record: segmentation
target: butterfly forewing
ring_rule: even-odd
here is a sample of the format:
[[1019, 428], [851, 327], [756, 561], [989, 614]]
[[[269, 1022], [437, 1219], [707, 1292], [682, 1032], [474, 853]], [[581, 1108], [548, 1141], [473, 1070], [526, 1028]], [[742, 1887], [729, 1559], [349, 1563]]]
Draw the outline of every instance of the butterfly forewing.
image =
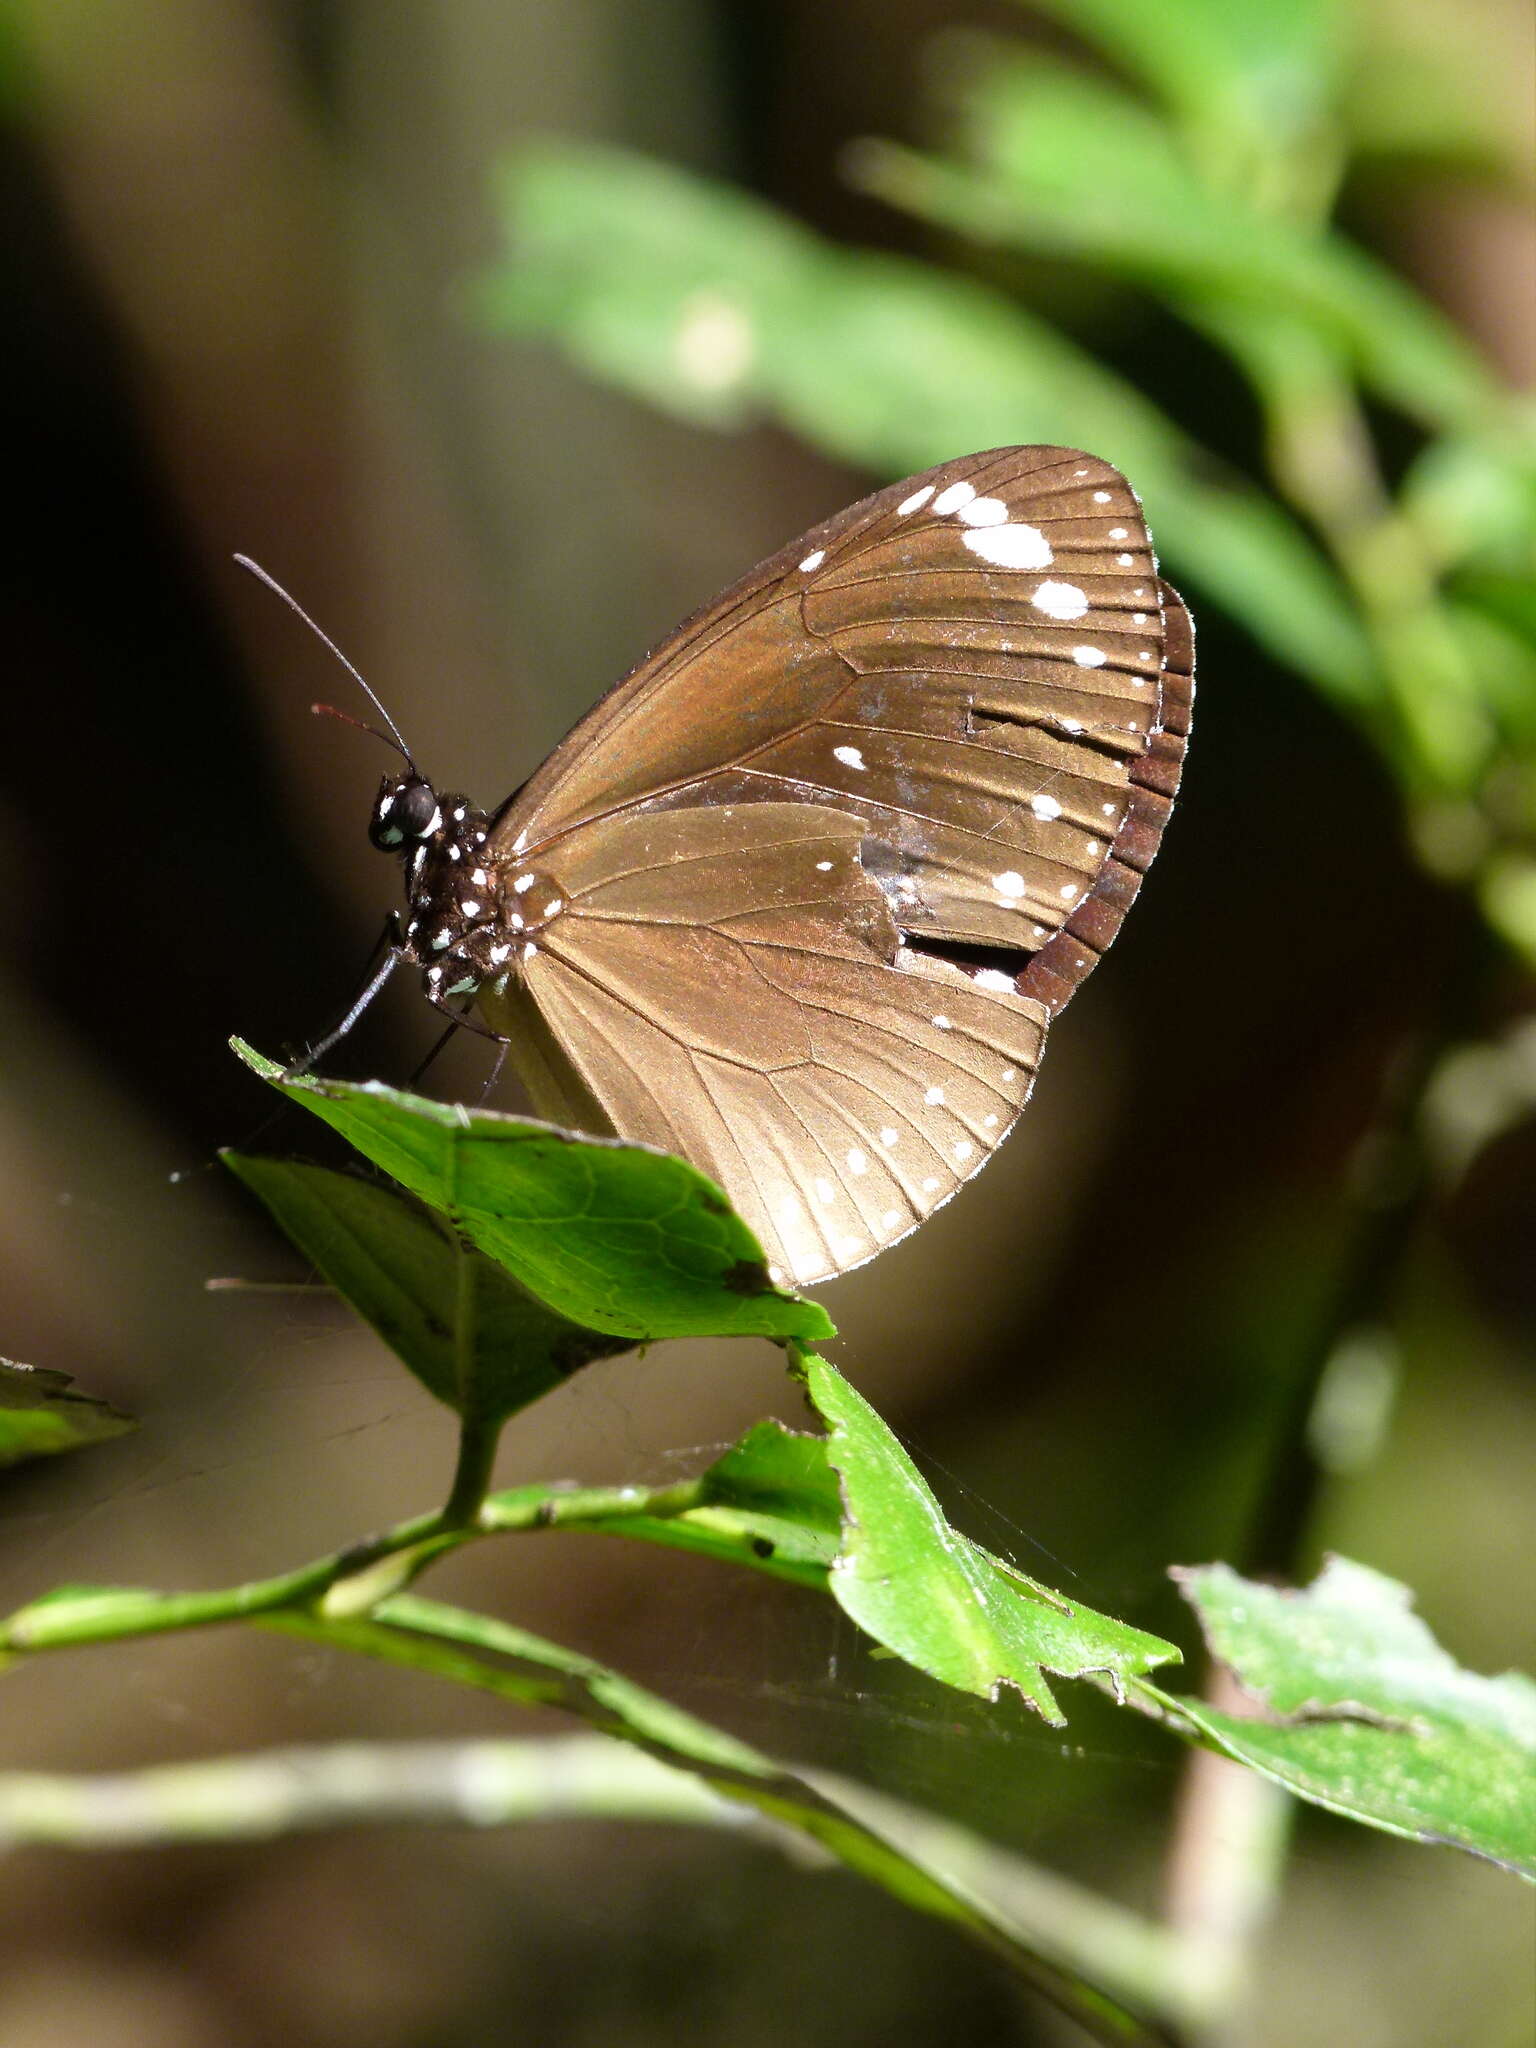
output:
[[1111, 939], [1162, 832], [1187, 734], [1191, 652], [1187, 613], [1159, 576], [1135, 494], [1111, 466], [1072, 450], [1022, 447], [969, 457], [877, 493], [786, 548], [677, 630], [570, 734], [491, 830], [489, 858], [549, 877], [565, 907], [529, 947], [506, 996], [481, 998], [488, 1020], [514, 1039], [532, 1023], [545, 1070], [567, 1063], [572, 1093], [611, 1128], [680, 1151], [720, 1179], [787, 1276], [806, 1281], [856, 1264], [910, 1229], [984, 1161], [1024, 1104], [1046, 1023]]

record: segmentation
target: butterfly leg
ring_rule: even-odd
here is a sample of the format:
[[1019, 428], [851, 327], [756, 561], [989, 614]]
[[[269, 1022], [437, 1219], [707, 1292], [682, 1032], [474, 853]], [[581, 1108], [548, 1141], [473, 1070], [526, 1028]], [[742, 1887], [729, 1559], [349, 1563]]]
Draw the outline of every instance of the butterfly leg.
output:
[[349, 1033], [387, 981], [402, 957], [395, 944], [395, 921], [392, 915], [387, 921], [373, 951], [376, 955], [381, 947], [385, 949], [377, 967], [336, 1025], [287, 1068], [287, 1079], [308, 1073], [325, 1054]]

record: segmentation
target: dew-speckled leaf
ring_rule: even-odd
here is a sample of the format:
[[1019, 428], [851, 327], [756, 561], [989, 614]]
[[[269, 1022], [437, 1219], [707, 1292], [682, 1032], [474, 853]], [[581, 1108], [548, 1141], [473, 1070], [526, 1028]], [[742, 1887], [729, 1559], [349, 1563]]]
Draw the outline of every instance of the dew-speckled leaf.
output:
[[1536, 1880], [1536, 1682], [1516, 1671], [1489, 1678], [1460, 1668], [1412, 1610], [1410, 1590], [1361, 1564], [1334, 1557], [1308, 1589], [1292, 1592], [1248, 1581], [1224, 1565], [1181, 1569], [1174, 1574], [1199, 1615], [1212, 1652], [1230, 1666], [1264, 1718], [1241, 1718], [1180, 1697], [1175, 1707], [1228, 1754], [1258, 1769], [1308, 1800], [1397, 1834], [1460, 1847]]
[[502, 1421], [559, 1385], [582, 1365], [629, 1348], [629, 1340], [585, 1328], [554, 1311], [454, 1232], [451, 1225], [392, 1186], [293, 1161], [264, 1159], [225, 1152], [224, 1161], [263, 1202], [289, 1237], [325, 1278], [376, 1331], [434, 1396], [468, 1420]]
[[59, 1453], [115, 1437], [138, 1426], [135, 1419], [113, 1408], [109, 1403], [74, 1390], [68, 1374], [0, 1358], [0, 1467]]
[[1341, 700], [1359, 705], [1375, 693], [1374, 657], [1335, 572], [1281, 508], [1202, 450], [1134, 388], [999, 292], [925, 264], [825, 243], [769, 207], [676, 168], [618, 151], [546, 146], [523, 151], [499, 172], [499, 197], [512, 253], [482, 284], [479, 303], [492, 326], [552, 337], [587, 371], [697, 423], [738, 427], [773, 415], [829, 453], [894, 479], [968, 450], [1028, 441], [1089, 448], [1132, 478], [1175, 577], [1215, 598], [1277, 655]]
[[713, 1182], [682, 1160], [637, 1143], [575, 1135], [541, 1122], [414, 1097], [381, 1085], [286, 1077], [284, 1069], [235, 1041], [235, 1048], [253, 1071], [338, 1130], [356, 1148], [431, 1208], [449, 1217], [479, 1249], [564, 1318], [634, 1343], [684, 1336], [750, 1335], [817, 1342], [833, 1330], [817, 1303], [779, 1291], [769, 1282], [761, 1247]]
[[993, 1558], [950, 1527], [927, 1485], [879, 1416], [823, 1359], [805, 1359], [808, 1392], [829, 1430], [828, 1459], [838, 1476], [844, 1503], [844, 1541], [831, 1575], [832, 1590], [845, 1612], [881, 1644], [947, 1685], [993, 1698], [1009, 1684], [1050, 1723], [1065, 1723], [1044, 1674], [1073, 1678], [1102, 1673], [1114, 1686], [1180, 1656], [1173, 1646], [1061, 1597]]

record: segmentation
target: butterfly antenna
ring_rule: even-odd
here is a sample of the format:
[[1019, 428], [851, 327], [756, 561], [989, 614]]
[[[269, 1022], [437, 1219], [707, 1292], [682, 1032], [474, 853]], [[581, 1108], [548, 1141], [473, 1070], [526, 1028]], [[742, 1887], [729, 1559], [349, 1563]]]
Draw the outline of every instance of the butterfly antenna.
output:
[[[264, 585], [293, 611], [352, 677], [379, 713], [394, 744], [414, 773], [419, 774], [414, 757], [384, 704], [356, 667], [287, 590], [256, 562], [243, 554], [236, 553], [233, 558], [236, 564]], [[374, 731], [370, 726], [361, 729]], [[346, 714], [333, 713], [342, 718]], [[315, 707], [327, 710], [331, 707]]]
[[[376, 726], [349, 713], [332, 704], [316, 702], [310, 705], [311, 714], [330, 717], [379, 740], [393, 750], [402, 751], [396, 739]], [[414, 771], [415, 765], [408, 753], [405, 758]]]

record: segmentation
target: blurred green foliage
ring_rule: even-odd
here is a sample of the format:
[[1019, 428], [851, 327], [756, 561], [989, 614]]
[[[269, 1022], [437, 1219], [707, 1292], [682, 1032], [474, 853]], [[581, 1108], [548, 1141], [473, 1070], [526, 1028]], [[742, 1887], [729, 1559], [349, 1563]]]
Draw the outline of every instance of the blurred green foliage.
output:
[[36, 1457], [49, 1456], [113, 1438], [135, 1428], [135, 1421], [106, 1402], [75, 1389], [68, 1375], [0, 1358], [0, 1468]]
[[[1491, 142], [1472, 79], [1446, 78], [1365, 14], [1331, 0], [1233, 6], [1228, 0], [1041, 0], [1083, 44], [1078, 60], [974, 35], [947, 39], [938, 150], [865, 140], [846, 155], [856, 185], [927, 224], [944, 259], [927, 262], [831, 245], [764, 204], [695, 175], [592, 146], [534, 148], [504, 166], [498, 188], [511, 254], [483, 284], [480, 304], [496, 326], [551, 337], [588, 370], [692, 421], [726, 429], [774, 417], [834, 456], [891, 476], [987, 445], [1043, 440], [1084, 446], [1120, 465], [1137, 485], [1172, 572], [1199, 604], [1214, 603], [1366, 730], [1401, 789], [1415, 846], [1429, 870], [1472, 887], [1489, 922], [1531, 960], [1536, 943], [1536, 414], [1415, 287], [1339, 229], [1333, 216], [1352, 170], [1474, 173], [1516, 189], [1529, 174]], [[1185, 326], [1201, 357], [1214, 345], [1250, 391], [1262, 429], [1257, 474], [1238, 474], [1130, 382], [1021, 304], [1017, 285], [1045, 263]]]

